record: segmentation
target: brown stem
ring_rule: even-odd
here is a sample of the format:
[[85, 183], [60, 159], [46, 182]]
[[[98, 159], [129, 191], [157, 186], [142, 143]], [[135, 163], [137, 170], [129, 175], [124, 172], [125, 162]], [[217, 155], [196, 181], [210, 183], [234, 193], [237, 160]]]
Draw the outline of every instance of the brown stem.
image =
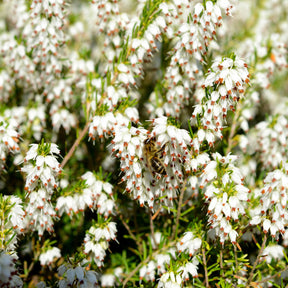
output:
[[161, 208], [158, 208], [158, 209], [153, 216], [152, 219], [154, 221], [156, 217], [157, 217], [161, 210]]
[[222, 278], [224, 278], [223, 263], [223, 248], [221, 245], [220, 254], [220, 264], [221, 274]]
[[90, 122], [87, 122], [84, 128], [81, 132], [79, 136], [76, 140], [71, 148], [64, 158], [61, 164], [61, 168], [63, 168], [68, 161], [72, 156], [74, 152], [80, 143], [82, 139], [86, 134], [88, 130]]
[[179, 221], [181, 213], [181, 211], [183, 200], [185, 190], [186, 186], [186, 179], [183, 184], [183, 186], [181, 190], [179, 200], [177, 212], [176, 221], [174, 227], [173, 225], [173, 229], [171, 239], [174, 239], [178, 231], [177, 231], [178, 229]]
[[156, 241], [154, 227], [153, 223], [153, 219], [152, 210], [149, 215], [150, 221], [150, 226], [151, 234], [153, 241], [155, 245], [155, 248], [156, 250], [158, 245]]
[[249, 285], [251, 282], [253, 278], [253, 275], [257, 265], [258, 265], [260, 258], [261, 256], [262, 258], [262, 254], [266, 244], [267, 239], [267, 235], [265, 233], [264, 236], [261, 248], [255, 261], [253, 265], [253, 267], [251, 271], [247, 282], [247, 286], [249, 287]]
[[124, 288], [132, 276], [145, 264], [150, 260], [150, 257], [147, 257], [144, 261], [139, 263], [134, 270], [131, 271], [127, 276], [123, 283], [123, 288]]
[[207, 268], [207, 264], [206, 259], [205, 250], [206, 249], [202, 248], [202, 252], [203, 262], [205, 277], [205, 286], [208, 287], [209, 287], [208, 273]]
[[237, 252], [237, 248], [235, 244], [234, 247], [234, 252], [235, 264], [236, 268], [235, 266], [236, 275], [238, 275], [238, 265]]
[[258, 284], [259, 283], [264, 283], [277, 277], [278, 275], [278, 278], [281, 274], [282, 273], [288, 271], [288, 267], [286, 267], [286, 268], [280, 271], [275, 274], [264, 279], [256, 282], [254, 282]]

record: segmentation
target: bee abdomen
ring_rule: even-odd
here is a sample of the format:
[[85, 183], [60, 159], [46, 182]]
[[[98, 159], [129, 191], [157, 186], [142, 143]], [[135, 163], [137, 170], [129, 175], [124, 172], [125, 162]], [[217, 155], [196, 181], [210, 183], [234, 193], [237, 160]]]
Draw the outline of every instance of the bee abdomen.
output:
[[151, 165], [154, 171], [159, 174], [164, 175], [166, 175], [167, 174], [164, 166], [162, 162], [158, 159], [157, 158], [153, 158], [151, 161]]

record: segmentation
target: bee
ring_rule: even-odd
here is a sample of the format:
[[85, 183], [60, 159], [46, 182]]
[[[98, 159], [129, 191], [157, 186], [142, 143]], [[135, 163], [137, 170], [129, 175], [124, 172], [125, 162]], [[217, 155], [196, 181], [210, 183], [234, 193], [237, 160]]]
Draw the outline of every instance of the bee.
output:
[[164, 155], [164, 150], [166, 146], [166, 144], [165, 144], [160, 148], [159, 149], [156, 145], [156, 137], [151, 137], [153, 138], [147, 138], [144, 142], [143, 152], [146, 162], [147, 166], [154, 177], [156, 173], [161, 175], [166, 176], [167, 174], [163, 159]]

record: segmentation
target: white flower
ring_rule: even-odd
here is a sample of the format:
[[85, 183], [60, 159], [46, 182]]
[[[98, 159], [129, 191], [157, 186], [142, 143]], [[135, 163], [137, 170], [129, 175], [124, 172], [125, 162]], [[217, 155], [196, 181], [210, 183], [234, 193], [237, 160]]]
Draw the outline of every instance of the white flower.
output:
[[192, 232], [188, 231], [190, 232], [185, 232], [184, 235], [177, 244], [177, 248], [179, 252], [179, 253], [184, 252], [188, 252], [190, 257], [191, 257], [196, 253], [194, 252], [198, 251], [201, 246], [202, 242], [203, 241], [199, 238], [195, 238]]
[[175, 288], [181, 288], [182, 283], [182, 279], [180, 275], [181, 274], [176, 274], [176, 276], [174, 272], [167, 272], [163, 274], [160, 279], [157, 287], [159, 288], [161, 287], [168, 288], [172, 287]]
[[55, 262], [55, 258], [57, 259], [61, 257], [60, 249], [56, 247], [52, 247], [54, 248], [48, 250], [44, 253], [41, 253], [40, 257], [39, 258], [40, 264], [43, 266], [47, 265], [51, 265], [54, 260]]
[[263, 260], [265, 259], [269, 265], [273, 260], [273, 259], [277, 260], [281, 260], [284, 256], [284, 247], [280, 245], [269, 245], [263, 250], [262, 254], [262, 258]]
[[193, 257], [192, 261], [187, 263], [179, 268], [177, 272], [182, 272], [182, 274], [181, 276], [184, 281], [188, 281], [189, 279], [189, 274], [194, 278], [198, 277], [198, 271], [197, 273], [198, 267], [199, 262], [196, 257]]
[[220, 237], [220, 242], [223, 243], [228, 235], [232, 243], [236, 242], [237, 232], [232, 228], [231, 224], [232, 220], [236, 222], [238, 221], [240, 215], [246, 214], [246, 203], [248, 199], [248, 195], [249, 189], [243, 185], [243, 177], [239, 169], [232, 164], [236, 161], [237, 157], [230, 154], [225, 157], [222, 156], [218, 153], [214, 153], [212, 157], [216, 160], [210, 162], [203, 171], [202, 175], [202, 179], [200, 187], [205, 187], [204, 195], [208, 204], [208, 215], [210, 215], [208, 221], [212, 229], [215, 229], [216, 235]]

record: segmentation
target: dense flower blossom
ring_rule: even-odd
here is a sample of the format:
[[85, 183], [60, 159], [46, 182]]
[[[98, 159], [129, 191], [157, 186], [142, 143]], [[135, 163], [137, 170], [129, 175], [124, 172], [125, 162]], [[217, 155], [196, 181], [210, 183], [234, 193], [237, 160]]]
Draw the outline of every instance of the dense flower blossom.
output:
[[[199, 104], [196, 105], [192, 116], [192, 123], [194, 123], [199, 115], [201, 120], [201, 126], [197, 133], [197, 136], [194, 141], [197, 146], [205, 140], [206, 140], [210, 146], [213, 146], [217, 138], [223, 139], [222, 131], [225, 126], [226, 118], [228, 111], [234, 111], [238, 101], [244, 97], [245, 86], [250, 81], [246, 63], [237, 57], [235, 59], [227, 58], [219, 58], [215, 59], [202, 85], [202, 91], [200, 87], [196, 93]], [[217, 88], [206, 96], [204, 88], [209, 90], [209, 87], [215, 87]]]
[[120, 113], [116, 113], [116, 115], [115, 115], [111, 112], [109, 112], [102, 116], [97, 116], [93, 117], [92, 121], [89, 127], [89, 137], [94, 141], [96, 138], [97, 135], [100, 138], [106, 137], [105, 138], [114, 136], [115, 132], [118, 128], [125, 127], [127, 127], [130, 121], [136, 122], [136, 124], [139, 120], [139, 117], [138, 112], [136, 108], [127, 108], [124, 113], [126, 113], [124, 115]]
[[287, 162], [287, 151], [288, 129], [288, 125], [287, 116], [279, 115], [280, 116], [270, 117], [265, 121], [260, 122], [256, 125], [257, 137], [257, 142], [256, 151], [259, 152], [259, 156], [262, 163], [265, 168], [277, 168], [281, 162]]
[[96, 175], [89, 171], [80, 177], [85, 180], [85, 185], [83, 189], [76, 189], [77, 193], [72, 189], [73, 194], [68, 196], [61, 196], [57, 199], [56, 210], [61, 217], [65, 211], [70, 217], [72, 211], [75, 213], [82, 212], [88, 207], [93, 210], [97, 210], [98, 213], [106, 218], [113, 213], [114, 203], [113, 195], [112, 191], [113, 187], [110, 183], [101, 181], [97, 179]]
[[[288, 1], [262, 1], [258, 6], [251, 1], [222, 0], [174, 0], [166, 1], [102, 0], [80, 1], [50, 0], [2, 0], [0, 4], [0, 153], [0, 191], [8, 195], [0, 196], [1, 216], [0, 286], [10, 287], [35, 286], [45, 288], [52, 285], [62, 287], [104, 287], [146, 285], [162, 287], [219, 286], [223, 281], [232, 286], [271, 285], [288, 282], [285, 273], [275, 269], [285, 264], [284, 247], [288, 246], [287, 179], [287, 131], [288, 101], [283, 97], [286, 87], [288, 31], [286, 25]], [[21, 276], [23, 284], [13, 263], [18, 256]], [[47, 235], [53, 236], [53, 249], [47, 248]], [[265, 234], [281, 240], [275, 246]], [[65, 158], [60, 167], [58, 145]], [[58, 275], [50, 268], [60, 264]], [[250, 242], [248, 250], [243, 249], [246, 241]], [[256, 241], [263, 244], [260, 249], [254, 245]], [[117, 248], [110, 244], [112, 240], [117, 241]], [[58, 144], [44, 144], [47, 139]], [[228, 240], [235, 245], [222, 245]], [[67, 162], [67, 170], [60, 175]], [[222, 247], [217, 251], [218, 241]], [[74, 246], [84, 241], [81, 247]]]
[[103, 262], [106, 255], [105, 249], [106, 250], [107, 250], [109, 246], [109, 242], [112, 238], [112, 240], [116, 240], [116, 234], [117, 230], [116, 227], [116, 223], [112, 222], [107, 222], [103, 224], [103, 227], [100, 225], [91, 226], [88, 232], [85, 236], [84, 243], [84, 252], [85, 254], [89, 254], [93, 259], [97, 265], [99, 267], [103, 266]]
[[21, 169], [21, 171], [27, 174], [25, 189], [28, 192], [29, 202], [26, 208], [26, 213], [25, 220], [33, 231], [38, 231], [39, 236], [43, 236], [44, 231], [46, 230], [50, 232], [54, 231], [53, 224], [54, 226], [53, 219], [56, 218], [56, 213], [52, 204], [51, 199], [54, 189], [58, 187], [57, 178], [62, 169], [56, 157], [60, 152], [56, 144], [48, 144], [43, 142], [40, 144], [32, 144], [24, 160], [24, 165]]
[[216, 235], [220, 237], [220, 241], [223, 245], [225, 240], [229, 237], [232, 243], [236, 243], [236, 238], [238, 234], [232, 225], [232, 220], [236, 222], [239, 220], [239, 216], [246, 214], [246, 205], [248, 198], [249, 189], [244, 186], [243, 181], [244, 180], [239, 168], [234, 166], [237, 156], [231, 155], [224, 157], [217, 153], [212, 154], [213, 160], [206, 167], [203, 171], [201, 178], [202, 178], [200, 187], [205, 188], [204, 196], [208, 204], [208, 211], [210, 228], [215, 230]]
[[[221, 8], [221, 1], [214, 2], [208, 1], [204, 4], [198, 3], [193, 7], [188, 1], [179, 5], [178, 3], [167, 5], [162, 2], [162, 10], [168, 23], [174, 23], [173, 28], [177, 41], [173, 49], [174, 51], [169, 65], [165, 74], [165, 78], [169, 89], [166, 96], [167, 100], [163, 107], [167, 115], [178, 116], [183, 105], [188, 102], [190, 89], [195, 85], [197, 77], [199, 79], [203, 74], [196, 62], [198, 61], [203, 62], [203, 55], [206, 55], [209, 44], [215, 38], [216, 32], [223, 23]], [[181, 23], [180, 19], [185, 19], [190, 12], [192, 14], [190, 21]], [[226, 14], [229, 15], [229, 10], [226, 10]], [[177, 17], [179, 19], [177, 24]]]
[[198, 251], [201, 246], [202, 242], [200, 238], [195, 238], [192, 231], [191, 233], [189, 230], [189, 232], [185, 232], [183, 237], [181, 238], [180, 242], [177, 243], [177, 248], [179, 253], [183, 253], [188, 252], [189, 256], [191, 257]]
[[276, 237], [280, 233], [283, 235], [285, 232], [285, 227], [288, 222], [287, 199], [288, 195], [287, 190], [288, 176], [287, 178], [288, 165], [286, 161], [281, 169], [277, 169], [272, 172], [269, 172], [264, 181], [264, 186], [259, 194], [260, 204], [254, 211], [252, 220], [250, 222], [251, 225], [257, 225], [261, 223], [264, 233], [271, 233], [272, 237]]
[[55, 156], [61, 154], [56, 144], [49, 144], [43, 143], [41, 144], [31, 144], [31, 147], [27, 153], [26, 157], [24, 159], [24, 165], [21, 169], [21, 171], [27, 174], [25, 189], [29, 192], [33, 191], [38, 184], [40, 184], [40, 187], [44, 187], [47, 192], [51, 193], [58, 185], [55, 178], [61, 171], [61, 166]]
[[[166, 117], [162, 117], [153, 120], [154, 127], [149, 137], [148, 131], [142, 128], [131, 127], [130, 129], [125, 127], [116, 130], [114, 139], [112, 141], [113, 152], [116, 151], [116, 157], [121, 159], [120, 167], [124, 174], [121, 181], [127, 181], [126, 188], [126, 192], [131, 193], [133, 198], [138, 200], [142, 206], [146, 201], [149, 207], [153, 208], [155, 199], [166, 195], [166, 199], [160, 199], [167, 205], [171, 205], [172, 200], [177, 197], [177, 190], [183, 182], [183, 168], [190, 172], [188, 146], [192, 141], [187, 131], [183, 129], [179, 129], [174, 126], [169, 124]], [[163, 169], [165, 169], [165, 176], [158, 173], [152, 174], [155, 172], [149, 163], [150, 157], [154, 157], [157, 155], [145, 155], [145, 149], [144, 140], [149, 139], [152, 143], [147, 145], [153, 145], [152, 150], [158, 150], [163, 146], [163, 155], [157, 157], [162, 157], [163, 165]], [[155, 136], [155, 142], [150, 139]], [[152, 187], [150, 183], [153, 183]]]
[[33, 231], [38, 231], [39, 237], [43, 236], [45, 229], [50, 233], [54, 231], [54, 221], [57, 217], [53, 206], [50, 201], [52, 195], [45, 189], [38, 189], [40, 190], [35, 190], [29, 194], [29, 202], [25, 210], [26, 213], [25, 218], [26, 225]]

